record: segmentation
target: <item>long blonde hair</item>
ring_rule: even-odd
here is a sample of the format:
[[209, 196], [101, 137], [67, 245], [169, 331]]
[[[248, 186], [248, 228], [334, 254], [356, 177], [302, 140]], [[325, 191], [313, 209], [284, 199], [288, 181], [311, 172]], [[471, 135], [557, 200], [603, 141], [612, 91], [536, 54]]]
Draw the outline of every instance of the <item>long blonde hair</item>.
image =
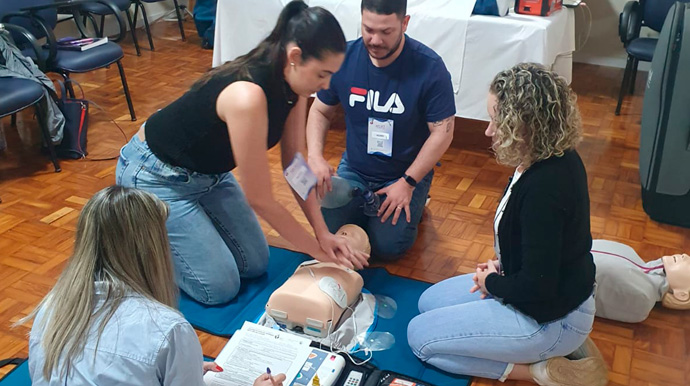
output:
[[496, 75], [490, 86], [490, 91], [497, 99], [494, 121], [496, 125], [496, 137], [492, 147], [496, 154], [497, 161], [502, 164], [527, 168], [536, 162], [555, 156], [562, 156], [564, 151], [574, 148], [581, 139], [581, 119], [576, 100], [576, 95], [570, 88], [564, 79], [541, 65], [532, 63], [521, 63]]
[[[118, 186], [111, 186], [96, 193], [85, 205], [78, 220], [74, 252], [52, 290], [28, 316], [16, 323], [21, 324], [34, 318], [39, 310], [45, 308], [38, 330], [43, 332], [39, 339], [45, 352], [44, 378], [49, 380], [54, 369], [59, 368], [59, 378], [68, 377], [72, 361], [83, 352], [92, 324], [100, 318], [97, 346], [106, 325], [126, 295], [135, 293], [173, 308], [176, 304], [177, 290], [174, 280], [168, 239], [165, 224], [168, 213], [167, 205], [152, 194], [140, 190]], [[106, 292], [105, 301], [101, 307], [94, 309], [96, 302], [95, 281], [105, 282]]]

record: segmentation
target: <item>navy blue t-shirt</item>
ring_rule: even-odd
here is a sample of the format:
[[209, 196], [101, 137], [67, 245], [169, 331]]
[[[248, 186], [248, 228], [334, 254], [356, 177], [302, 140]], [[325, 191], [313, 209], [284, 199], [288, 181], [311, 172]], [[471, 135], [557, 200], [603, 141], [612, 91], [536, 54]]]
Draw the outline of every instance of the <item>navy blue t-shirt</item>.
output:
[[[427, 122], [436, 122], [455, 115], [455, 106], [451, 77], [440, 56], [421, 43], [406, 36], [403, 49], [399, 57], [387, 67], [379, 68], [373, 65], [361, 38], [349, 42], [344, 63], [338, 72], [333, 75], [329, 89], [318, 92], [318, 99], [328, 105], [342, 104], [345, 111], [346, 129], [346, 150], [343, 156], [351, 167], [369, 181], [388, 181], [402, 177], [416, 157], [430, 133]], [[368, 118], [389, 119], [394, 120], [392, 157], [367, 153], [368, 127]]]

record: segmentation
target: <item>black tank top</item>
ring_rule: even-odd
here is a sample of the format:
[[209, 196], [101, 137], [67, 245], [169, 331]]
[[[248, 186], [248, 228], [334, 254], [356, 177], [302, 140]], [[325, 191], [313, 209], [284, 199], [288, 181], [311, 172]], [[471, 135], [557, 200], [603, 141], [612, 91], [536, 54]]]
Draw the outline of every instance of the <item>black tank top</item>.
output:
[[216, 174], [230, 171], [236, 167], [227, 126], [218, 116], [216, 110], [216, 102], [219, 95], [227, 86], [236, 81], [248, 81], [259, 85], [263, 90], [267, 99], [268, 115], [268, 126], [267, 148], [270, 149], [278, 143], [282, 135], [286, 118], [297, 100], [297, 96], [283, 79], [276, 79], [270, 65], [259, 65], [249, 69], [250, 79], [240, 77], [236, 74], [216, 74], [202, 86], [190, 90], [166, 107], [152, 115], [145, 124], [145, 134], [147, 143], [152, 152], [161, 160], [169, 164], [205, 174]]

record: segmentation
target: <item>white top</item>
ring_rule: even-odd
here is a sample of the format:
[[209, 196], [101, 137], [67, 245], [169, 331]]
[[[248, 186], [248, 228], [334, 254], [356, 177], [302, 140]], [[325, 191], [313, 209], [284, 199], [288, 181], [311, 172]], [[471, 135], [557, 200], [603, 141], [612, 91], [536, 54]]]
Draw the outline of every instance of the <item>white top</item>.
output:
[[[59, 369], [54, 369], [50, 381], [44, 379], [42, 374], [45, 356], [41, 342], [43, 332], [38, 330], [39, 323], [45, 315], [43, 310], [39, 311], [30, 334], [29, 347], [29, 370], [33, 386], [50, 385], [97, 385], [101, 386], [118, 385], [156, 385], [203, 386], [202, 352], [198, 337], [191, 326], [180, 313], [161, 304], [138, 295], [133, 295], [125, 298], [106, 325], [96, 350], [97, 332], [100, 324], [98, 320], [93, 324], [89, 334], [83, 355], [75, 360], [69, 378], [58, 379]], [[102, 284], [96, 282], [97, 305], [103, 304], [105, 295]]]
[[494, 222], [494, 247], [496, 255], [499, 261], [501, 257], [500, 254], [500, 249], [498, 237], [498, 228], [504, 211], [508, 202], [513, 187], [520, 177], [523, 174], [516, 169], [511, 179], [510, 183], [504, 195], [500, 201], [495, 215]]

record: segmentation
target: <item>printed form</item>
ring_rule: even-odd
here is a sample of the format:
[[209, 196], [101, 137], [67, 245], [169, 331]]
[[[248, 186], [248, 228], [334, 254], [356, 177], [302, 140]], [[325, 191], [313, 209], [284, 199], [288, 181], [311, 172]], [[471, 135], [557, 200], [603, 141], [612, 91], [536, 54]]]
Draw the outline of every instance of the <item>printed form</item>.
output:
[[286, 373], [286, 380], [282, 384], [290, 385], [306, 361], [312, 350], [310, 346], [311, 340], [284, 332], [257, 325], [250, 322], [245, 322], [241, 330], [237, 331], [223, 349], [215, 362], [223, 368], [223, 372], [209, 372], [203, 377], [207, 386], [252, 386], [255, 379], [266, 371], [267, 367], [271, 369], [272, 374]]

